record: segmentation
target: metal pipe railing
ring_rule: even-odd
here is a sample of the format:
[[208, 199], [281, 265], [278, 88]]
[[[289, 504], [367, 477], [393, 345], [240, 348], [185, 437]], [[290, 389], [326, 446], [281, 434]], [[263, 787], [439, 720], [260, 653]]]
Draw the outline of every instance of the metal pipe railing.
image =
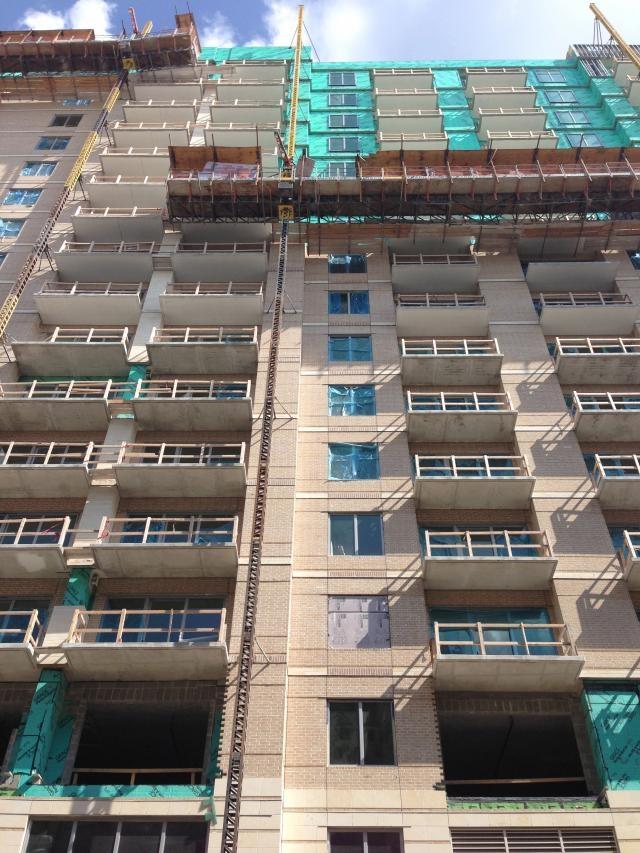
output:
[[150, 343], [175, 344], [199, 343], [204, 344], [257, 344], [257, 327], [245, 327], [235, 326], [221, 327], [195, 326], [189, 327], [152, 328]]
[[597, 338], [556, 338], [555, 343], [554, 356], [563, 355], [600, 355], [615, 354], [636, 355], [640, 354], [640, 338], [625, 338], [621, 337]]
[[426, 293], [422, 294], [408, 294], [398, 295], [395, 300], [398, 308], [469, 308], [486, 307], [485, 296], [478, 294], [459, 294], [455, 293], [447, 294], [441, 294]]
[[138, 400], [150, 399], [179, 400], [199, 399], [238, 400], [250, 399], [251, 387], [251, 381], [191, 380], [144, 380], [140, 379], [137, 384], [133, 399]]
[[485, 455], [463, 456], [454, 455], [446, 456], [429, 456], [417, 453], [414, 457], [414, 470], [418, 478], [507, 478], [529, 477], [529, 472], [525, 456], [491, 456]]
[[513, 411], [509, 394], [504, 392], [488, 393], [464, 392], [459, 393], [451, 392], [418, 392], [408, 390], [407, 395], [407, 408], [409, 412], [482, 412]]
[[128, 776], [128, 780], [124, 784], [132, 785], [143, 784], [140, 777], [151, 776], [155, 777], [166, 774], [173, 780], [176, 775], [185, 776], [184, 784], [197, 785], [203, 773], [203, 768], [185, 768], [181, 767], [169, 768], [162, 767], [156, 768], [88, 768], [74, 767], [72, 774], [72, 784], [79, 784], [80, 778], [84, 775], [119, 775]]
[[57, 381], [35, 380], [28, 382], [6, 383], [0, 384], [0, 401], [5, 400], [50, 400], [54, 401], [63, 400], [99, 399], [108, 400], [122, 399], [127, 391], [131, 391], [131, 384], [123, 382], [113, 382], [113, 380], [70, 380], [61, 382]]
[[594, 393], [573, 392], [571, 412], [574, 418], [577, 414], [599, 412], [613, 412], [640, 411], [640, 393], [610, 393], [606, 392]]
[[117, 242], [108, 242], [102, 243], [94, 241], [86, 242], [64, 241], [58, 253], [71, 253], [94, 254], [102, 253], [115, 254], [126, 254], [130, 253], [139, 254], [155, 254], [159, 249], [161, 244], [150, 241], [144, 242], [127, 242], [123, 241]]
[[127, 346], [130, 340], [131, 335], [128, 327], [103, 328], [99, 327], [82, 328], [64, 327], [57, 326], [47, 341], [48, 343], [69, 344], [67, 343], [89, 344], [102, 343], [115, 344]]
[[112, 518], [104, 517], [97, 538], [101, 544], [136, 545], [162, 544], [167, 546], [222, 545], [233, 545], [237, 540], [239, 516], [212, 517], [196, 515], [185, 515], [173, 517]]
[[71, 543], [67, 541], [70, 533], [71, 518], [68, 516], [56, 518], [42, 517], [26, 517], [19, 519], [7, 519], [0, 522], [0, 546], [10, 547], [24, 545], [30, 545], [39, 546], [44, 545], [63, 546]]
[[142, 282], [135, 283], [101, 282], [97, 283], [46, 281], [35, 296], [92, 296], [96, 295], [105, 296], [132, 295], [141, 297], [144, 286]]
[[427, 529], [423, 530], [426, 558], [466, 559], [473, 558], [503, 558], [507, 560], [522, 558], [545, 558], [553, 556], [546, 533], [542, 531], [530, 530], [502, 530], [496, 529], [479, 531], [467, 530], [452, 530], [432, 532]]
[[493, 339], [422, 339], [402, 338], [400, 344], [402, 356], [478, 356], [501, 355], [497, 340]]
[[603, 479], [634, 478], [640, 478], [640, 456], [635, 454], [625, 455], [603, 455], [595, 454], [595, 459], [592, 477], [597, 487]]
[[[419, 253], [413, 254], [397, 253], [393, 252], [392, 261], [393, 265], [410, 264], [418, 264], [422, 265], [431, 264], [453, 265], [464, 264], [477, 265], [478, 261], [476, 256], [470, 253], [466, 254], [431, 254]], [[405, 136], [410, 136], [410, 134], [405, 134]]]
[[225, 635], [225, 608], [212, 609], [164, 610], [129, 609], [113, 610], [86, 610], [78, 607], [74, 613], [66, 641], [70, 644], [93, 643], [113, 643], [118, 645], [132, 643], [192, 643], [202, 640], [217, 642]]
[[261, 296], [263, 293], [263, 287], [262, 283], [244, 283], [231, 281], [227, 283], [216, 283], [202, 282], [186, 283], [182, 282], [176, 283], [170, 283], [166, 285], [165, 295], [175, 296], [186, 295], [200, 296], [215, 295], [243, 296], [247, 295], [254, 296], [254, 295]]
[[[0, 644], [8, 643], [24, 645], [34, 650], [38, 644], [43, 626], [39, 619], [38, 609], [26, 611], [0, 611]], [[11, 628], [12, 620], [26, 620], [26, 624]]]
[[546, 307], [602, 307], [632, 305], [631, 299], [627, 294], [602, 292], [596, 292], [576, 293], [572, 292], [562, 293], [540, 293], [538, 298], [542, 309]]
[[631, 531], [625, 530], [623, 533], [623, 543], [620, 552], [620, 556], [622, 564], [626, 568], [633, 562], [640, 560], [640, 531]]
[[0, 467], [22, 466], [73, 465], [89, 466], [93, 457], [95, 446], [93, 442], [82, 442], [66, 443], [60, 442], [40, 443], [11, 441], [0, 443]]
[[[573, 656], [577, 654], [575, 646], [564, 623], [484, 623], [480, 622], [468, 623], [444, 623], [434, 622], [434, 636], [431, 643], [432, 657], [438, 658], [450, 654], [467, 654], [486, 656], [491, 654], [491, 649], [503, 650], [499, 654], [504, 654], [505, 649], [510, 650], [513, 655], [535, 656], [539, 649], [551, 649], [556, 656]], [[464, 629], [474, 635], [469, 639], [443, 639], [447, 631], [463, 631]], [[488, 638], [486, 634], [492, 631], [501, 631], [508, 632], [510, 639], [497, 640]], [[533, 640], [527, 634], [533, 631], [548, 631], [552, 635], [548, 638]], [[470, 651], [455, 651], [456, 647]], [[516, 631], [520, 635], [511, 640]]]
[[164, 466], [197, 465], [204, 467], [218, 467], [244, 465], [246, 443], [213, 443], [193, 444], [171, 443], [146, 443], [132, 444], [123, 442], [115, 445], [95, 445], [92, 461], [96, 464]]

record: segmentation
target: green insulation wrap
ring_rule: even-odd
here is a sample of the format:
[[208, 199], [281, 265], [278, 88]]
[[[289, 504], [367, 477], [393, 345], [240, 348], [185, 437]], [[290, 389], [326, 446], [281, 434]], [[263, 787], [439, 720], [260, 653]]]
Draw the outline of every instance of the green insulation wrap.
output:
[[583, 699], [596, 761], [603, 786], [615, 790], [640, 790], [640, 684], [613, 683], [609, 685], [599, 685], [585, 688]]

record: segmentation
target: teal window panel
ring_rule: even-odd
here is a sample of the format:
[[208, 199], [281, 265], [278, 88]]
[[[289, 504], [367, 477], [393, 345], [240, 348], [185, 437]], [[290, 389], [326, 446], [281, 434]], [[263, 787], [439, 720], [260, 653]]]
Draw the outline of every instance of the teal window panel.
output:
[[442, 89], [462, 88], [462, 85], [460, 75], [457, 69], [453, 68], [449, 69], [444, 69], [434, 70], [434, 84], [438, 91]]
[[328, 415], [333, 416], [372, 416], [376, 414], [376, 406], [375, 387], [371, 385], [329, 385], [328, 390]]
[[374, 444], [335, 444], [329, 444], [328, 453], [329, 479], [341, 481], [350, 480], [366, 480], [379, 479], [379, 463], [378, 446]]
[[475, 133], [475, 124], [473, 114], [468, 110], [447, 110], [443, 112], [443, 127], [446, 132], [465, 132], [469, 131]]
[[42, 189], [26, 188], [12, 188], [5, 196], [2, 203], [8, 205], [26, 206], [30, 207], [36, 204], [41, 194]]
[[591, 81], [591, 85], [601, 96], [624, 96], [624, 91], [615, 81], [611, 76], [606, 78], [593, 78]]
[[451, 133], [449, 136], [449, 147], [453, 150], [478, 150], [482, 147], [476, 133], [466, 132], [462, 133]]
[[452, 108], [456, 108], [469, 109], [467, 99], [463, 90], [457, 90], [453, 89], [448, 91], [438, 91], [438, 105], [441, 109]]
[[572, 90], [568, 89], [547, 90], [537, 95], [537, 106], [544, 106], [548, 105], [553, 107], [558, 106], [568, 106], [575, 105], [579, 103], [578, 95]]
[[623, 140], [623, 144], [636, 146], [640, 145], [640, 116], [638, 119], [632, 120], [623, 120], [618, 122], [618, 131]]
[[353, 362], [372, 361], [372, 345], [371, 336], [367, 335], [329, 335], [328, 340], [328, 358], [330, 362], [342, 361], [347, 362]]

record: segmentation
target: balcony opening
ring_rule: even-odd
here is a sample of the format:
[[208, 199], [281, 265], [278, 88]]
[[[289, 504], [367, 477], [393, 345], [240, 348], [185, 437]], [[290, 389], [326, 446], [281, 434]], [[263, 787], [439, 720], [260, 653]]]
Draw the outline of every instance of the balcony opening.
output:
[[205, 706], [172, 706], [148, 704], [120, 707], [110, 704], [102, 707], [89, 706], [85, 717], [71, 780], [73, 784], [114, 784], [137, 785], [200, 784], [206, 768], [206, 749], [209, 709]]
[[470, 798], [575, 797], [586, 796], [588, 792], [571, 717], [567, 715], [528, 714], [473, 714], [441, 713], [439, 720], [442, 746], [446, 791], [449, 796]]
[[15, 734], [21, 722], [21, 712], [19, 708], [15, 707], [9, 707], [0, 712], [0, 771], [4, 770], [9, 764], [9, 761], [15, 739]]

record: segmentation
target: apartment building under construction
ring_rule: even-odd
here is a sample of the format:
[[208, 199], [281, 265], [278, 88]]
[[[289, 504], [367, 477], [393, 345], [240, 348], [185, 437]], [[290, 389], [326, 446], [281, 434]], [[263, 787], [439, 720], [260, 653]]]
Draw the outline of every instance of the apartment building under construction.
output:
[[0, 808], [0, 851], [12, 853], [639, 853], [640, 841], [640, 54], [622, 39], [570, 46], [566, 59], [322, 64], [299, 39], [293, 47], [201, 47], [192, 14], [177, 14], [174, 29], [98, 40], [90, 30], [0, 32]]

